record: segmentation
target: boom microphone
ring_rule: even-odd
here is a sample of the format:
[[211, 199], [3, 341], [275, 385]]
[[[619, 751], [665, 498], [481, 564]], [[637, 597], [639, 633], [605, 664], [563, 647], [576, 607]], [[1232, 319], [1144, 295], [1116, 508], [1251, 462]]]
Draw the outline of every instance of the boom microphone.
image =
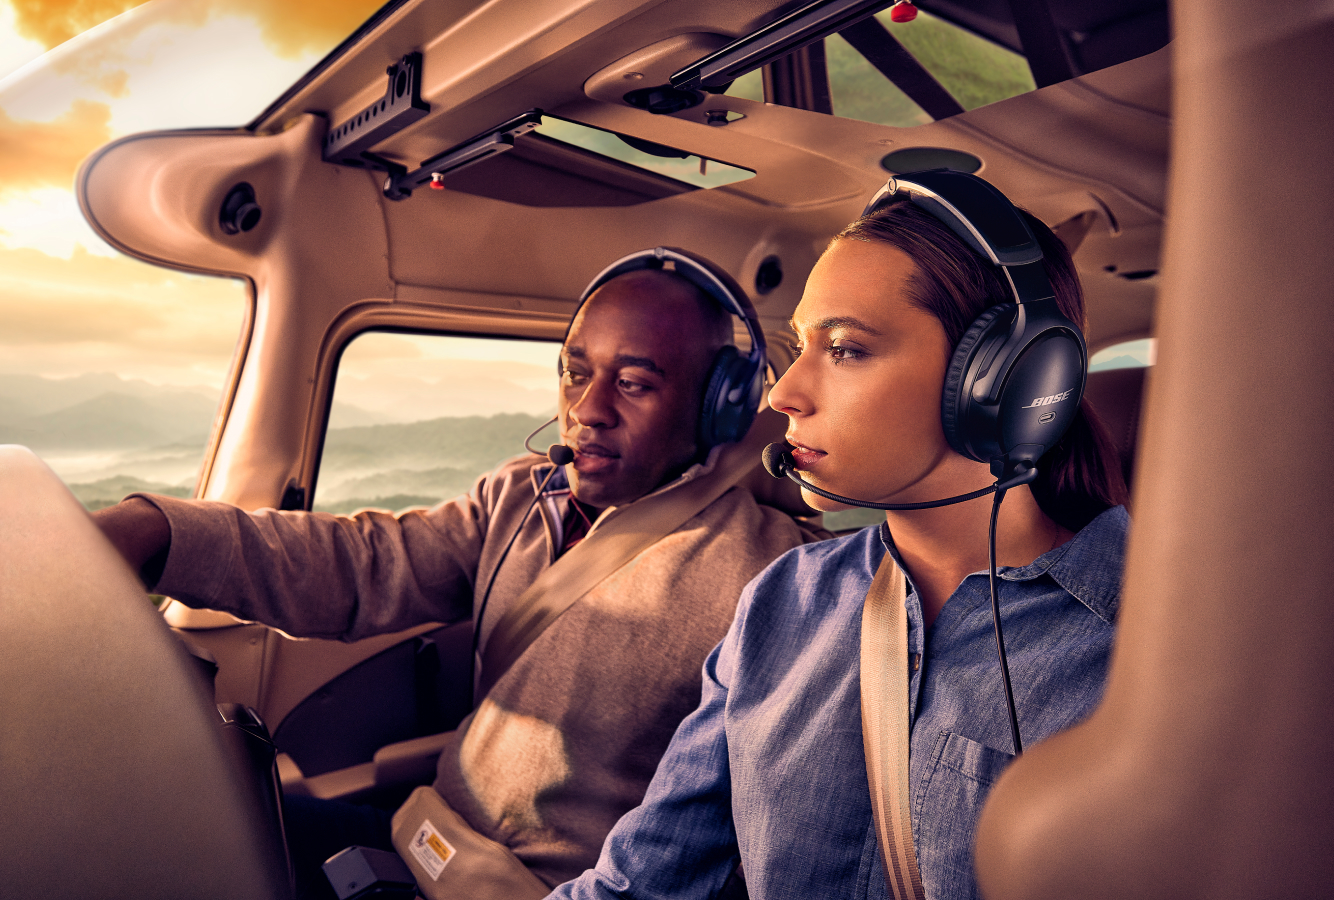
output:
[[795, 464], [790, 454], [794, 447], [786, 442], [767, 444], [762, 455], [763, 465], [770, 475], [776, 478], [787, 477], [803, 488], [828, 499], [858, 507], [883, 510], [914, 510], [940, 507], [975, 499], [995, 492], [998, 488], [995, 484], [976, 491], [942, 500], [899, 504], [876, 503], [842, 496], [819, 488], [802, 479], [796, 472]]
[[[564, 466], [574, 461], [574, 453], [572, 449], [562, 444], [554, 444], [549, 446], [545, 455], [555, 466]], [[558, 416], [553, 416], [528, 435], [524, 443], [525, 448], [533, 453], [539, 453], [531, 444], [532, 439], [545, 428], [557, 421]]]

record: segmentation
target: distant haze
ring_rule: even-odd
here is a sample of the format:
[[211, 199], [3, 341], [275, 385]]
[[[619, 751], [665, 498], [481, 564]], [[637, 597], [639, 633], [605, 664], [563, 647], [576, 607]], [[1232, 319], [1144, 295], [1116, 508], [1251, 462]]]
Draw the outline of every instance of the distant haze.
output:
[[[476, 389], [461, 390], [458, 382], [368, 374], [358, 383], [369, 398], [378, 389], [394, 399], [375, 410], [334, 402], [316, 495], [317, 508], [341, 513], [371, 505], [390, 509], [431, 504], [463, 493], [499, 460], [525, 452], [522, 439], [554, 411], [555, 374], [548, 368], [522, 363], [467, 362]], [[28, 445], [60, 475], [88, 508], [100, 508], [138, 491], [191, 497], [216, 410], [217, 392], [208, 389], [160, 386], [103, 372], [62, 379], [0, 373], [0, 442]], [[553, 385], [544, 392], [528, 388], [521, 382], [539, 377]], [[417, 421], [401, 420], [415, 409], [422, 414]], [[507, 369], [519, 383], [501, 376]]]

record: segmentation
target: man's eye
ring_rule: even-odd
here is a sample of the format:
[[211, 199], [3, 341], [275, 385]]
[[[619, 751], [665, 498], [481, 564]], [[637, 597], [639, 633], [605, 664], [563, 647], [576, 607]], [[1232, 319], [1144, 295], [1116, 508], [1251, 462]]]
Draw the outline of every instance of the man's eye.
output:
[[575, 385], [583, 384], [587, 380], [587, 376], [583, 373], [568, 369], [563, 372], [563, 381], [568, 384]]
[[646, 392], [651, 389], [646, 385], [625, 379], [621, 379], [617, 385], [625, 392], [629, 394], [638, 394]]

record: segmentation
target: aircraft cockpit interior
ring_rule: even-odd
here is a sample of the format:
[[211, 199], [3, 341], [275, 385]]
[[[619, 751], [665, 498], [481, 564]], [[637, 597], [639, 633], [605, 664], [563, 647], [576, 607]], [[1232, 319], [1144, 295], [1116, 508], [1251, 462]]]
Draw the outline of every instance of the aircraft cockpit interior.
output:
[[[613, 572], [707, 506], [735, 486], [753, 506], [754, 545], [790, 534], [737, 583], [742, 586], [784, 550], [885, 525], [884, 506], [823, 511], [760, 456], [789, 424], [765, 397], [803, 355], [797, 311], [816, 263], [883, 186], [976, 175], [1052, 231], [1069, 252], [1083, 292], [1081, 394], [1108, 430], [1132, 521], [1105, 693], [1081, 723], [1021, 749], [982, 807], [974, 853], [977, 888], [985, 898], [1326, 896], [1334, 894], [1334, 603], [1334, 488], [1322, 452], [1334, 428], [1331, 219], [1334, 202], [1334, 7], [1307, 0], [1259, 8], [1232, 0], [543, 0], [367, 0], [324, 14], [238, 0], [151, 0], [59, 42], [0, 80], [0, 127], [23, 160], [68, 160], [53, 178], [0, 161], [0, 331], [11, 362], [0, 363], [0, 761], [0, 895], [290, 898], [292, 873], [282, 823], [283, 796], [400, 808], [453, 752], [459, 727], [530, 728], [534, 769], [560, 726], [486, 700], [486, 640], [513, 623], [485, 599], [509, 590], [498, 545], [466, 577], [483, 610], [364, 636], [322, 624], [314, 637], [147, 590], [88, 515], [134, 493], [293, 513], [420, 512], [468, 494], [527, 449], [561, 443], [571, 356], [563, 347], [595, 308], [581, 305], [615, 261], [640, 260], [613, 275], [679, 273], [724, 306], [730, 366], [757, 365], [722, 395], [755, 394], [754, 425], [705, 444], [688, 462], [729, 480], [695, 504], [632, 518], [639, 496], [582, 504], [553, 454], [532, 502], [503, 534], [526, 560], [529, 526], [555, 533], [552, 560], [571, 547]], [[60, 194], [88, 249], [49, 250], [27, 180]], [[633, 644], [648, 658], [690, 646], [691, 682], [731, 616], [704, 645], [684, 615], [677, 629]], [[556, 674], [533, 683], [574, 710], [589, 682]], [[586, 662], [604, 651], [596, 622], [563, 651]], [[521, 802], [463, 811], [522, 830]], [[282, 578], [295, 583], [342, 577], [292, 558]], [[217, 56], [170, 49], [168, 36], [189, 31]], [[681, 318], [661, 343], [684, 346], [701, 329]], [[40, 29], [0, 1], [20, 37]], [[240, 549], [218, 564], [239, 578], [248, 561]], [[177, 79], [212, 119], [192, 120]], [[715, 896], [747, 896], [741, 870]], [[227, 47], [276, 47], [263, 62]], [[624, 507], [619, 531], [597, 516]]]

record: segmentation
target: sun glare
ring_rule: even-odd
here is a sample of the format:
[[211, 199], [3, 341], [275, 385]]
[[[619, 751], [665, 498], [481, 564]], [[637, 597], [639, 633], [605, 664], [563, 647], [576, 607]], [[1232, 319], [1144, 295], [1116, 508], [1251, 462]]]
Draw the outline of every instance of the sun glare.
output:
[[[72, 187], [77, 168], [88, 154], [117, 137], [144, 131], [196, 127], [235, 127], [249, 121], [378, 6], [363, 0], [314, 6], [241, 0], [107, 0], [97, 3], [50, 3], [17, 7], [9, 0], [0, 0], [0, 268], [6, 273], [0, 293], [0, 321], [12, 321], [21, 306], [24, 320], [44, 315], [41, 298], [50, 292], [52, 274], [41, 284], [24, 282], [15, 253], [32, 250], [61, 261], [68, 284], [80, 284], [95, 259], [120, 257], [92, 231], [80, 213]], [[61, 314], [54, 308], [41, 355], [46, 373], [77, 374], [91, 362], [83, 339], [60, 342]], [[239, 328], [245, 297], [239, 282], [220, 282], [227, 290], [203, 292], [222, 330]], [[0, 332], [0, 371], [25, 371], [32, 354], [17, 345], [14, 328]], [[125, 376], [141, 377], [147, 369], [138, 348], [125, 347], [124, 359], [98, 353], [98, 364]], [[182, 366], [180, 380], [196, 384], [202, 369], [221, 381], [226, 359]], [[169, 371], [155, 363], [155, 376], [172, 380]], [[145, 265], [145, 281], [156, 281], [158, 271]], [[170, 327], [158, 337], [171, 342]], [[114, 288], [106, 299], [115, 307]]]
[[[190, 484], [245, 315], [246, 287], [237, 280], [174, 273], [124, 256], [101, 240], [82, 218], [72, 187], [79, 166], [88, 155], [115, 138], [143, 131], [245, 125], [379, 7], [381, 0], [276, 3], [266, 0], [0, 0], [0, 441], [31, 445], [69, 481], [130, 474], [179, 487]], [[160, 449], [175, 440], [169, 467], [106, 449], [120, 440], [94, 433], [114, 414], [129, 416], [119, 425]]]

